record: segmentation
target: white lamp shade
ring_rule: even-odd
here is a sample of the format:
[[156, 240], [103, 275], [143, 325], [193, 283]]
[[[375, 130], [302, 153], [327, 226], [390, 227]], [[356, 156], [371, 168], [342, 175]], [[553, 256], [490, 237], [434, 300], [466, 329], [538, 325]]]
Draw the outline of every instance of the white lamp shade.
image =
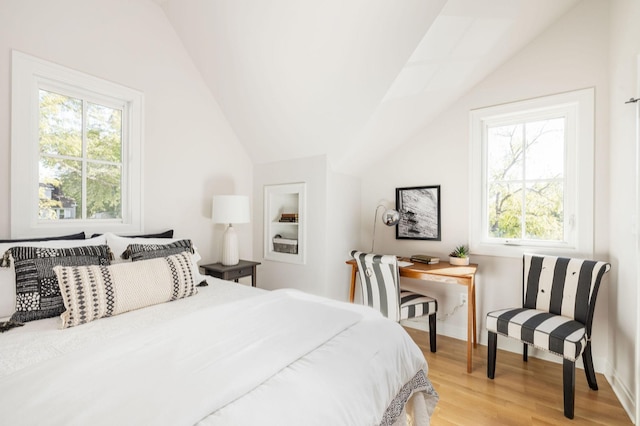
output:
[[249, 200], [248, 196], [236, 195], [217, 195], [213, 197], [212, 210], [212, 221], [216, 223], [237, 224], [250, 222], [250, 215]]

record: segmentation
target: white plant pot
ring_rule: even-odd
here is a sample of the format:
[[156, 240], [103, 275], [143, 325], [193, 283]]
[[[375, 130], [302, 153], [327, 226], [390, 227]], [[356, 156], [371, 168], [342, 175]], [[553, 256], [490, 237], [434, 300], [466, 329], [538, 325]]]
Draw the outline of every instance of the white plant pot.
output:
[[453, 257], [449, 257], [449, 263], [452, 265], [460, 266], [469, 265], [469, 257], [463, 258]]

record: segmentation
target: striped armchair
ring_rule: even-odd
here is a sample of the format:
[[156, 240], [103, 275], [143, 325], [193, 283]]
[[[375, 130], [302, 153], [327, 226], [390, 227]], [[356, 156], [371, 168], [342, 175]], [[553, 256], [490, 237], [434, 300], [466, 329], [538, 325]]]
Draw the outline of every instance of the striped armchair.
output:
[[397, 322], [406, 319], [424, 316], [429, 316], [430, 352], [436, 352], [436, 323], [437, 301], [431, 297], [400, 289], [400, 285], [397, 257], [393, 255], [383, 255], [359, 252], [354, 250], [351, 255], [357, 263], [364, 304], [378, 310], [386, 317]]
[[611, 267], [606, 262], [525, 254], [523, 258], [523, 307], [495, 311], [487, 313], [488, 345], [488, 356], [487, 375], [492, 380], [495, 374], [497, 338], [498, 334], [519, 340], [524, 343], [523, 360], [527, 362], [528, 344], [563, 357], [563, 379], [564, 415], [571, 420], [574, 416], [575, 374], [575, 362], [581, 354], [588, 383], [591, 389], [598, 390], [591, 350], [591, 329], [597, 293], [603, 276]]

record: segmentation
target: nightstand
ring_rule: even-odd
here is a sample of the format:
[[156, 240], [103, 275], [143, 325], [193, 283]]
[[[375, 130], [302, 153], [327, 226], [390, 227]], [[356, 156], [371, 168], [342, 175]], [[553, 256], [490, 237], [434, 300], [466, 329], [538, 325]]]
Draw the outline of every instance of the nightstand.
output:
[[226, 266], [219, 263], [201, 265], [200, 267], [204, 269], [204, 274], [225, 280], [232, 280], [238, 283], [238, 279], [247, 276], [251, 276], [251, 283], [252, 287], [256, 287], [256, 282], [257, 266], [261, 264], [260, 262], [249, 261], [241, 259], [237, 265]]

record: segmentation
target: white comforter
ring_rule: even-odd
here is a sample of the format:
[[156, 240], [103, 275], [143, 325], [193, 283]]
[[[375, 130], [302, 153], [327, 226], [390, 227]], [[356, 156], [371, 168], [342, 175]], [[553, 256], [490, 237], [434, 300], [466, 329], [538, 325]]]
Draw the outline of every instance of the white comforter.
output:
[[[423, 356], [399, 325], [366, 308], [338, 303], [292, 291], [263, 292], [211, 278], [209, 287], [201, 288], [199, 294], [190, 298], [144, 309], [65, 330], [58, 330], [58, 319], [38, 321], [0, 335], [0, 418], [3, 424], [121, 424], [188, 425], [200, 422], [209, 425], [275, 424], [362, 425], [379, 424], [386, 410], [405, 384], [427, 367]], [[431, 412], [438, 396], [419, 391], [420, 402]]]

